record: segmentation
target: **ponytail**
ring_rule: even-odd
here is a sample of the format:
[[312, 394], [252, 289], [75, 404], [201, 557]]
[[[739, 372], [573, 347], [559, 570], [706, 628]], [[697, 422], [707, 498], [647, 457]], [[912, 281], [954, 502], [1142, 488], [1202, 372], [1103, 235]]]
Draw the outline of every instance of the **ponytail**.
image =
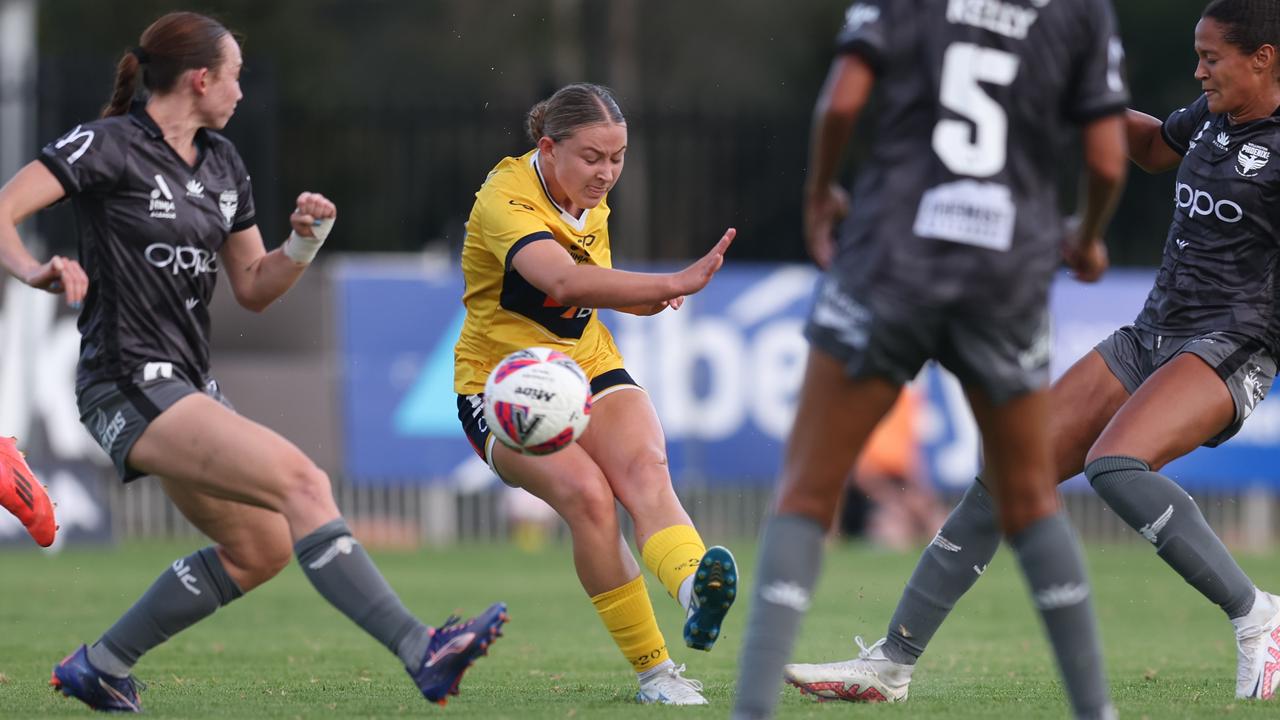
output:
[[112, 96], [102, 112], [103, 117], [119, 116], [127, 113], [140, 86], [150, 93], [163, 94], [173, 90], [182, 74], [188, 70], [203, 68], [217, 70], [223, 62], [221, 44], [223, 36], [232, 35], [227, 28], [214, 19], [192, 12], [173, 12], [163, 16], [150, 25], [142, 34], [137, 47], [126, 53], [119, 61]]
[[124, 54], [118, 63], [113, 93], [108, 103], [103, 107], [101, 115], [104, 118], [126, 114], [135, 96], [138, 83], [138, 77], [142, 71], [138, 56], [131, 51]]

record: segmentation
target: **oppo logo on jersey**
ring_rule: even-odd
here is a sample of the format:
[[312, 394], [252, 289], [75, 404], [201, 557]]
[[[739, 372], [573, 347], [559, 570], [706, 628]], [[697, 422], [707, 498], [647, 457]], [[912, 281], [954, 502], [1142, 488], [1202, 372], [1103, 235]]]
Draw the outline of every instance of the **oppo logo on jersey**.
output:
[[144, 255], [149, 264], [160, 269], [171, 268], [174, 276], [184, 271], [194, 277], [202, 274], [218, 272], [217, 255], [205, 249], [189, 246], [175, 246], [162, 243], [153, 243], [146, 248]]
[[1239, 205], [1229, 200], [1218, 201], [1208, 193], [1180, 182], [1176, 184], [1175, 201], [1179, 208], [1188, 209], [1191, 217], [1202, 215], [1207, 216], [1211, 215], [1226, 223], [1236, 223], [1244, 218], [1244, 212]]

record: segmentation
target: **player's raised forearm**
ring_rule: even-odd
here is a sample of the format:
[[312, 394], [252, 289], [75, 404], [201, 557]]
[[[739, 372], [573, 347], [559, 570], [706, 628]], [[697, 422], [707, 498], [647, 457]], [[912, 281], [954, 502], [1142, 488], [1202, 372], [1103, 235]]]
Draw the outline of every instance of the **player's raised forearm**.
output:
[[1085, 190], [1082, 206], [1080, 210], [1081, 224], [1080, 234], [1087, 238], [1100, 238], [1111, 219], [1123, 189], [1127, 173], [1125, 158], [1125, 135], [1123, 121], [1118, 115], [1094, 120], [1083, 129]]
[[244, 307], [254, 312], [261, 312], [291, 289], [309, 266], [305, 264], [299, 264], [287, 257], [281, 249], [277, 249], [265, 254], [252, 264], [249, 270], [249, 282], [242, 293], [237, 293], [237, 300]]
[[833, 182], [850, 135], [865, 104], [874, 83], [874, 75], [869, 66], [856, 55], [846, 55], [835, 59], [814, 110], [806, 186], [806, 192], [817, 192]]
[[1159, 173], [1176, 167], [1182, 159], [1164, 140], [1161, 130], [1163, 124], [1159, 119], [1138, 111], [1130, 109], [1125, 112], [1125, 133], [1127, 138], [1129, 158], [1147, 173]]
[[682, 294], [678, 288], [675, 274], [636, 273], [588, 265], [580, 265], [567, 270], [556, 277], [548, 288], [540, 288], [562, 305], [597, 308], [626, 308], [638, 306], [651, 306]]

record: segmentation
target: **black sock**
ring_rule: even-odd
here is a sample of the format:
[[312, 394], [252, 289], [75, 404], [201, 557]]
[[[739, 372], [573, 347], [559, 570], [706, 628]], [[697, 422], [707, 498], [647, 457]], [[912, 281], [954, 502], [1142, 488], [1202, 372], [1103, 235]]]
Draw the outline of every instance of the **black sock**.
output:
[[1156, 547], [1158, 555], [1191, 585], [1233, 619], [1247, 614], [1252, 608], [1255, 596], [1254, 585], [1206, 522], [1198, 506], [1182, 488], [1161, 474], [1152, 472], [1145, 462], [1131, 457], [1111, 456], [1098, 459], [1088, 464], [1084, 471], [1096, 491], [1116, 514]]
[[338, 518], [318, 528], [295, 543], [295, 551], [304, 573], [321, 595], [350, 619], [400, 657], [406, 667], [416, 670], [425, 655], [429, 635], [426, 626], [409, 612], [374, 565], [362, 546], [352, 537], [344, 519]]
[[914, 664], [956, 603], [975, 583], [996, 553], [1002, 536], [992, 500], [980, 482], [975, 481], [952, 511], [937, 535], [923, 553], [903, 592], [886, 633], [885, 655], [892, 661], [905, 664]]
[[129, 675], [133, 666], [143, 654], [176, 634], [206, 617], [244, 593], [228, 574], [214, 548], [208, 547], [175, 561], [163, 572], [146, 592], [88, 651], [90, 663], [104, 672], [121, 677]]

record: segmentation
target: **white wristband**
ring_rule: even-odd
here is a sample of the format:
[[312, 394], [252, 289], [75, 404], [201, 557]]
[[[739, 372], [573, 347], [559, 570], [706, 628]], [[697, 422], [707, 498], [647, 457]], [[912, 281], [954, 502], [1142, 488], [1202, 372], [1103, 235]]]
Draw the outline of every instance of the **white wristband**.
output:
[[282, 246], [283, 253], [293, 261], [300, 264], [310, 264], [313, 260], [330, 232], [334, 223], [334, 218], [326, 218], [315, 222], [312, 231], [315, 237], [303, 237], [294, 230]]

